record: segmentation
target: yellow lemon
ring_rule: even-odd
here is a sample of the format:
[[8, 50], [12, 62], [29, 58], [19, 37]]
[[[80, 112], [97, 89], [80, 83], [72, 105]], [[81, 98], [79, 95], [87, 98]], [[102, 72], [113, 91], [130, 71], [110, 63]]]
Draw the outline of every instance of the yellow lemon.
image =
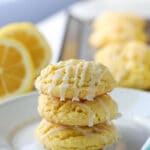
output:
[[36, 75], [38, 75], [42, 68], [46, 66], [49, 62], [51, 57], [51, 49], [48, 44], [44, 37], [33, 24], [29, 23], [15, 23], [6, 26], [2, 28], [1, 28], [0, 32], [0, 36], [5, 37], [11, 38], [16, 40], [20, 42], [25, 46], [32, 58], [36, 73]]
[[20, 94], [31, 90], [33, 86], [34, 72], [34, 68], [32, 60], [29, 53], [23, 45], [14, 40], [6, 38], [0, 38], [0, 99], [2, 99], [6, 97]]

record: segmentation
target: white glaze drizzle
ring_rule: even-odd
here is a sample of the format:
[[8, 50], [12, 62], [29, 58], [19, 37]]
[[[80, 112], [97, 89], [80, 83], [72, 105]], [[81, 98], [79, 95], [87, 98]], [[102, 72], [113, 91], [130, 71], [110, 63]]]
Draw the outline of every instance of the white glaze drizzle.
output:
[[59, 126], [61, 127], [57, 127], [50, 130], [40, 138], [43, 139], [52, 134], [58, 131], [68, 129], [72, 129], [78, 131], [84, 135], [84, 136], [88, 136], [91, 134], [86, 132], [88, 131], [84, 131], [86, 130], [81, 128], [83, 127], [73, 126]]
[[109, 126], [113, 125], [111, 124], [113, 123], [109, 120], [107, 120], [106, 124]]
[[100, 85], [103, 78], [103, 77], [108, 70], [107, 68], [103, 68], [102, 70], [102, 66], [98, 63], [96, 65], [96, 73], [97, 71], [96, 76], [97, 74], [96, 78], [97, 84]]
[[84, 129], [82, 127], [76, 126], [72, 126], [71, 128], [77, 131], [78, 131], [84, 135], [84, 136], [88, 136], [89, 134], [89, 132], [88, 132]]
[[51, 100], [49, 101], [48, 102], [48, 103], [55, 104], [59, 104], [61, 102], [57, 100]]
[[57, 80], [61, 77], [62, 73], [59, 69], [58, 71], [56, 71], [52, 78], [52, 81], [48, 88], [49, 97], [51, 97], [51, 92], [52, 90], [56, 85]]
[[107, 137], [103, 137], [104, 143], [107, 144], [108, 142], [108, 138]]
[[109, 122], [110, 118], [110, 114], [109, 110], [107, 106], [102, 100], [98, 100], [98, 101], [101, 107], [102, 106], [103, 107], [106, 114], [106, 118]]
[[89, 84], [89, 95], [88, 95], [84, 98], [90, 101], [92, 101], [94, 98], [96, 94], [96, 84], [95, 86], [96, 82], [99, 84], [100, 84], [101, 79], [98, 79], [102, 77], [100, 76], [101, 72], [101, 66], [99, 64], [93, 65], [92, 63], [92, 73], [91, 71], [92, 75], [91, 80]]
[[[104, 132], [108, 132], [112, 139], [114, 139], [114, 135], [109, 128], [107, 128], [104, 124], [103, 127], [103, 132], [106, 131]], [[115, 140], [116, 140], [116, 139], [115, 138]]]
[[68, 129], [66, 128], [70, 128], [65, 126], [59, 126], [61, 127], [57, 127], [50, 130], [40, 138], [43, 139], [52, 134], [58, 131]]
[[[82, 103], [78, 103], [80, 106], [85, 108], [88, 112], [88, 125], [89, 127], [93, 126], [93, 123], [95, 116], [94, 112], [90, 109], [91, 108], [86, 105], [87, 104]], [[56, 101], [52, 100], [54, 101], [50, 101], [50, 103], [57, 104], [60, 102]]]
[[[40, 76], [37, 78], [36, 83], [37, 87], [39, 87], [39, 89], [42, 89], [44, 82], [43, 84], [42, 78], [45, 78], [45, 73], [47, 75], [49, 70], [49, 66], [48, 68], [43, 69], [41, 72]], [[39, 92], [42, 93], [42, 91]]]
[[84, 99], [88, 99], [86, 100], [92, 101], [95, 96], [95, 85], [94, 87], [96, 79], [95, 78], [95, 73], [96, 69], [95, 65], [91, 64], [92, 65], [91, 78], [89, 85], [88, 93], [90, 93], [84, 97], [86, 98]]
[[85, 62], [84, 66], [83, 64], [83, 69], [81, 74], [81, 78], [79, 82], [79, 84], [81, 87], [84, 83], [84, 81], [87, 69], [88, 69], [89, 63], [90, 62]]
[[100, 81], [102, 80], [100, 80], [103, 73], [102, 70], [102, 66], [98, 63], [96, 63], [96, 71], [97, 77], [97, 81], [100, 85]]
[[93, 128], [96, 132], [100, 132], [102, 130], [97, 127], [98, 126], [93, 126]]
[[80, 103], [79, 104], [79, 105], [85, 108], [88, 112], [88, 126], [91, 127], [93, 126], [93, 124], [95, 116], [94, 112], [90, 109], [91, 108], [86, 105], [87, 104]]
[[[103, 128], [103, 132], [109, 133], [109, 137], [110, 135], [112, 139], [114, 139], [114, 135], [111, 130], [110, 128], [107, 128], [104, 124], [99, 126]], [[111, 123], [110, 122], [111, 125], [110, 126], [113, 124]], [[107, 123], [107, 125], [108, 125], [108, 124]], [[115, 138], [115, 140], [116, 140], [116, 139]]]
[[[93, 128], [95, 131], [100, 133], [102, 131], [100, 127], [96, 126], [93, 126]], [[103, 137], [104, 143], [108, 143], [108, 141], [107, 137]]]
[[79, 88], [77, 88], [78, 78], [79, 70], [82, 64], [81, 61], [76, 67], [74, 77], [74, 95], [72, 99], [72, 101], [79, 101], [79, 96], [78, 98], [79, 94]]
[[108, 69], [107, 68], [103, 68], [103, 71], [100, 75], [101, 80], [106, 73], [107, 71], [108, 73]]
[[[90, 136], [94, 133], [91, 131], [85, 130], [84, 128], [77, 126], [59, 126], [61, 127], [57, 127], [50, 130], [45, 134], [41, 137], [42, 140], [48, 136], [58, 131], [68, 129], [72, 129], [81, 133], [82, 135], [86, 136]], [[112, 135], [111, 132], [108, 131], [110, 130], [106, 127], [106, 126], [101, 124], [100, 126], [95, 126], [91, 127], [91, 129], [97, 132], [99, 132], [103, 131], [104, 132], [108, 132], [110, 133], [112, 137], [113, 139], [113, 133]], [[106, 144], [108, 142], [107, 137], [102, 137], [102, 138]], [[102, 131], [101, 129], [102, 126]]]
[[70, 70], [72, 67], [72, 60], [71, 60], [67, 62], [65, 69], [66, 73], [65, 74], [62, 82], [60, 86], [60, 101], [64, 101], [65, 100], [65, 96], [67, 88], [68, 88], [69, 84], [68, 81], [69, 83], [69, 78]]
[[[79, 94], [80, 88], [84, 83], [84, 81], [87, 69], [90, 63], [90, 62], [81, 62], [75, 66], [74, 84], [74, 95], [72, 99], [74, 101], [79, 101]], [[105, 71], [101, 73], [101, 67], [98, 63], [95, 65], [94, 66], [91, 62], [92, 67], [91, 75], [91, 79], [89, 85], [88, 95], [83, 98], [90, 101], [92, 101], [95, 96], [96, 91], [96, 87], [95, 85], [97, 81], [98, 85], [101, 80], [102, 79], [100, 79]], [[60, 101], [64, 101], [65, 99], [66, 91], [69, 85], [69, 78], [70, 70], [72, 66], [73, 60], [71, 60], [66, 63], [65, 72], [65, 74], [62, 80], [62, 82], [59, 88], [60, 90]], [[61, 73], [63, 72], [59, 70], [57, 71], [56, 71], [52, 79], [52, 82], [49, 87], [48, 90], [49, 95], [51, 96], [51, 92], [52, 90], [55, 86], [58, 79], [64, 74]], [[82, 71], [81, 70], [80, 81], [78, 78], [79, 73], [79, 69], [80, 69], [82, 64], [83, 64]], [[77, 83], [80, 86], [78, 87], [77, 88]]]
[[[109, 136], [111, 136], [113, 140], [113, 138], [114, 136], [111, 131], [110, 128], [106, 128], [108, 127], [104, 124], [102, 124], [98, 127], [103, 129], [101, 130], [106, 133], [109, 133]], [[108, 140], [108, 139], [106, 138], [104, 139], [107, 144]]]

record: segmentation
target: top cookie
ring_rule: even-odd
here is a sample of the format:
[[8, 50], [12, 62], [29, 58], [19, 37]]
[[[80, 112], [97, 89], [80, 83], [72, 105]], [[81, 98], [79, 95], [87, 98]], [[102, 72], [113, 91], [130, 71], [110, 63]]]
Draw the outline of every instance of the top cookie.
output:
[[44, 69], [41, 73], [41, 74], [37, 79], [35, 83], [36, 88], [42, 93], [49, 96], [50, 97], [58, 97], [63, 101], [66, 99], [71, 99], [74, 101], [78, 101], [83, 99], [86, 100], [93, 100], [94, 97], [98, 96], [110, 91], [114, 88], [115, 84], [115, 82], [111, 74], [108, 69], [104, 66], [102, 64], [91, 61], [80, 60], [70, 59], [72, 60], [62, 61], [58, 63], [50, 65]]

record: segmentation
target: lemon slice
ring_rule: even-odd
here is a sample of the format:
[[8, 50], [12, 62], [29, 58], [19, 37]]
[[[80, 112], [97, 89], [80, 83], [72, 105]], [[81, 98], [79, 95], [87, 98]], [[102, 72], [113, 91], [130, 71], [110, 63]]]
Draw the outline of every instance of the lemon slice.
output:
[[16, 41], [5, 38], [0, 38], [0, 99], [2, 99], [9, 96], [21, 94], [31, 90], [33, 86], [34, 72], [34, 68], [32, 60], [28, 52], [24, 46]]
[[44, 37], [43, 36], [33, 24], [29, 23], [15, 23], [6, 26], [2, 28], [1, 27], [0, 36], [4, 36], [10, 38], [12, 38], [19, 41], [20, 42], [27, 48], [30, 54], [33, 61], [34, 67], [35, 67], [36, 75], [38, 75], [42, 68], [46, 66], [49, 62], [51, 57], [51, 49], [48, 44]]

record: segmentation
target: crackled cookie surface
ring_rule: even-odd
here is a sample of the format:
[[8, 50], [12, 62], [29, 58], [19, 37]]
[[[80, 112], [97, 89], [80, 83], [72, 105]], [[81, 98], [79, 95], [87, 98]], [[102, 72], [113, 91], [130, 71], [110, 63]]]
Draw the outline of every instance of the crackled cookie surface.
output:
[[73, 101], [77, 101], [85, 99], [90, 101], [91, 99], [92, 101], [95, 96], [101, 95], [112, 90], [115, 86], [115, 82], [111, 74], [106, 67], [99, 63], [96, 63], [92, 61], [78, 60], [73, 59], [65, 61], [64, 61], [57, 63], [53, 65], [50, 65], [42, 71], [40, 76], [37, 79], [35, 85], [38, 90], [42, 93], [49, 96], [50, 97], [58, 97], [63, 101], [66, 99], [72, 99]]
[[102, 63], [108, 67], [116, 80], [119, 84], [121, 86], [134, 88], [145, 89], [150, 89], [150, 47], [146, 44], [142, 42], [137, 42], [133, 41], [135, 42], [130, 42], [126, 44], [122, 45], [123, 44], [116, 44], [108, 46], [102, 49], [96, 54], [95, 59], [97, 61]]
[[92, 47], [97, 49], [98, 48], [106, 46], [109, 44], [118, 43], [125, 43], [129, 41], [135, 40], [140, 41], [147, 41], [147, 36], [144, 31], [140, 30], [136, 30], [136, 28], [134, 28], [125, 24], [117, 25], [119, 24], [111, 24], [111, 26], [107, 26], [104, 28], [100, 30], [96, 30], [91, 33], [89, 40], [90, 44]]
[[101, 124], [96, 126], [90, 127], [92, 128], [87, 127], [67, 126], [65, 126], [53, 124], [50, 123], [45, 120], [43, 120], [40, 124], [36, 131], [36, 134], [39, 139], [44, 146], [49, 150], [98, 150], [102, 148], [106, 145], [108, 145], [114, 143], [117, 139], [117, 133], [115, 127], [111, 124]]
[[73, 102], [70, 100], [68, 100], [64, 102], [60, 102], [60, 100], [59, 99], [49, 98], [45, 95], [41, 95], [39, 98], [39, 104], [38, 108], [40, 115], [46, 119], [47, 120], [54, 123], [66, 125], [70, 125], [87, 126], [92, 126], [96, 124], [102, 123], [113, 119], [118, 116], [118, 111], [117, 104], [112, 100], [110, 96], [106, 95], [96, 97], [93, 101], [85, 101], [87, 100], [80, 102]]
[[93, 23], [93, 31], [91, 34], [89, 38], [89, 42], [92, 47], [97, 49], [101, 47], [107, 46], [108, 44], [119, 43], [123, 43], [134, 40], [143, 41], [147, 41], [148, 38], [145, 32], [146, 24], [144, 20], [140, 17], [133, 14], [128, 13], [114, 12], [105, 12], [96, 18]]

